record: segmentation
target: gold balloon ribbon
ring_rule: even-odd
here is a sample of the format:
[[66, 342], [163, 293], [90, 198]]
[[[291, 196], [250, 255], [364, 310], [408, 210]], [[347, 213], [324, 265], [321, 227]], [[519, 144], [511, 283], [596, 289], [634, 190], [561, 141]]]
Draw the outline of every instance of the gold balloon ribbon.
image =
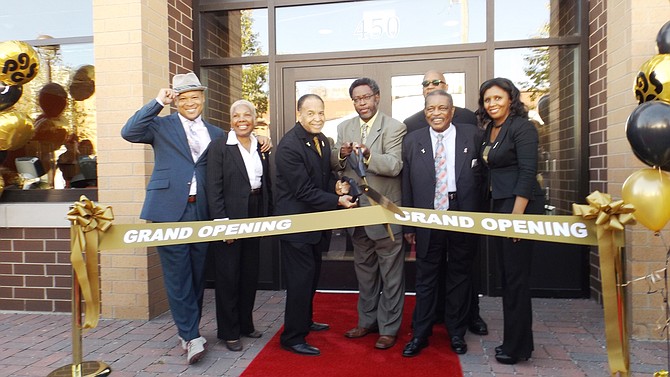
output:
[[[113, 218], [112, 208], [97, 206], [82, 194], [79, 201], [74, 203], [73, 207], [66, 216], [71, 223], [71, 261], [77, 281], [82, 293], [85, 304], [85, 319], [83, 329], [96, 328], [99, 319], [100, 307], [100, 294], [98, 266], [98, 255], [99, 233], [107, 231], [111, 227]], [[85, 250], [85, 260], [83, 254]]]
[[595, 191], [587, 197], [588, 205], [573, 204], [573, 214], [588, 219], [596, 219], [596, 226], [602, 283], [606, 340], [608, 357], [611, 375], [618, 373], [622, 376], [629, 376], [629, 361], [628, 338], [625, 316], [624, 285], [625, 281], [622, 266], [620, 249], [617, 245], [616, 239], [626, 224], [633, 224], [635, 220], [632, 214], [635, 210], [633, 206], [620, 200], [612, 202], [611, 195]]

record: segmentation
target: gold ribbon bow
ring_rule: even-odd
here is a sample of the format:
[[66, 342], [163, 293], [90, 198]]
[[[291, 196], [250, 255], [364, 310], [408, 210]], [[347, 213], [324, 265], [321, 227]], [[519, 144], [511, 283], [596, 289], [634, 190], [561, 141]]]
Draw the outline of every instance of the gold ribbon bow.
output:
[[626, 224], [634, 224], [635, 220], [633, 214], [635, 207], [620, 200], [612, 202], [611, 195], [595, 191], [587, 197], [588, 205], [573, 204], [573, 214], [588, 219], [595, 219], [598, 243], [602, 284], [606, 339], [608, 357], [611, 375], [615, 375], [618, 371], [622, 376], [628, 376], [629, 366], [628, 336], [626, 327], [624, 289], [622, 285], [624, 281], [620, 249], [617, 245], [622, 244], [616, 240], [621, 234]]
[[83, 325], [83, 329], [96, 328], [99, 319], [100, 307], [100, 295], [98, 265], [98, 256], [99, 234], [106, 231], [111, 227], [113, 218], [112, 208], [97, 206], [90, 200], [82, 194], [79, 201], [75, 202], [73, 207], [66, 216], [71, 223], [71, 261], [77, 281], [85, 302], [85, 321]]

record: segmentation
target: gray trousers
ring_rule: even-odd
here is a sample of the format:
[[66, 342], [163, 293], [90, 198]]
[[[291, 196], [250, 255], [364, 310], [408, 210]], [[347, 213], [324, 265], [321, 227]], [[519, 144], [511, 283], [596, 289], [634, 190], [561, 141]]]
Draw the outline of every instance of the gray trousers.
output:
[[358, 327], [371, 328], [378, 326], [380, 335], [387, 335], [396, 336], [401, 323], [403, 310], [405, 289], [404, 268], [403, 238], [401, 233], [394, 234], [395, 242], [388, 237], [377, 240], [373, 240], [368, 237], [363, 227], [356, 227], [352, 236], [354, 252], [354, 265], [359, 287], [358, 314]]

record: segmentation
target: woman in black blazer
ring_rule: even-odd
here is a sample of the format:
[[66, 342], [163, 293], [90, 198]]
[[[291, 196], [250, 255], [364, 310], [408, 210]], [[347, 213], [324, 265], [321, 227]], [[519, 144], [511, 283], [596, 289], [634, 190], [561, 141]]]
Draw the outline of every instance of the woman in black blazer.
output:
[[[230, 109], [231, 129], [227, 137], [214, 140], [209, 144], [206, 188], [210, 215], [214, 220], [218, 220], [262, 217], [271, 214], [271, 191], [268, 154], [260, 151], [260, 144], [252, 133], [256, 124], [256, 112], [253, 104], [244, 100], [234, 102]], [[212, 243], [216, 275], [215, 280], [215, 292], [217, 327], [217, 335], [231, 351], [242, 351], [240, 336], [259, 338], [262, 334], [254, 328], [252, 313], [254, 306], [259, 270], [260, 237], [235, 240], [231, 239]]]
[[[527, 108], [520, 100], [520, 92], [509, 79], [501, 78], [494, 78], [483, 83], [480, 88], [478, 116], [486, 129], [481, 149], [481, 158], [488, 171], [488, 195], [491, 205], [491, 211], [496, 213], [529, 214], [542, 214], [544, 207], [542, 190], [537, 181], [537, 166], [538, 134], [534, 125], [529, 121]], [[533, 241], [513, 238], [493, 237], [494, 249], [499, 252], [498, 258], [503, 288], [503, 305], [504, 323], [503, 344], [495, 349], [497, 361], [504, 364], [514, 364], [521, 360], [527, 360], [533, 351], [532, 314], [530, 288], [529, 283], [533, 245]]]

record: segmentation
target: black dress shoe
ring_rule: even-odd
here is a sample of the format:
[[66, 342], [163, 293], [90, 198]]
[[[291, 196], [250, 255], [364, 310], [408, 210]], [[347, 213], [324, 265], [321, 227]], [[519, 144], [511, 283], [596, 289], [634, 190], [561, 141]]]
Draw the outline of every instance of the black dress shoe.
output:
[[499, 346], [498, 346], [494, 348], [496, 356], [497, 355], [503, 353], [502, 345], [501, 345]]
[[324, 323], [312, 322], [310, 326], [310, 331], [321, 331], [330, 329], [330, 327], [329, 325]]
[[474, 320], [470, 322], [469, 327], [468, 327], [471, 332], [478, 335], [488, 335], [488, 328], [486, 322], [479, 316], [477, 316]]
[[466, 353], [467, 351], [467, 345], [463, 337], [459, 336], [454, 336], [452, 337], [451, 338], [451, 347], [453, 351], [457, 354], [461, 355]]
[[231, 351], [237, 352], [242, 351], [243, 347], [241, 342], [239, 338], [235, 340], [226, 340], [225, 343], [226, 347]]
[[428, 346], [428, 339], [415, 337], [410, 342], [406, 344], [405, 348], [403, 349], [402, 356], [407, 357], [413, 357], [419, 354], [422, 349]]
[[282, 348], [288, 351], [298, 354], [310, 356], [316, 356], [320, 355], [320, 350], [317, 348], [306, 343], [290, 346], [282, 344], [281, 345]]
[[262, 333], [256, 330], [253, 330], [255, 331], [249, 333], [243, 334], [242, 335], [242, 336], [250, 338], [260, 338], [262, 337]]
[[495, 355], [496, 360], [501, 364], [512, 365], [516, 364], [519, 360], [528, 360], [528, 358], [519, 358], [505, 354], [501, 352]]

